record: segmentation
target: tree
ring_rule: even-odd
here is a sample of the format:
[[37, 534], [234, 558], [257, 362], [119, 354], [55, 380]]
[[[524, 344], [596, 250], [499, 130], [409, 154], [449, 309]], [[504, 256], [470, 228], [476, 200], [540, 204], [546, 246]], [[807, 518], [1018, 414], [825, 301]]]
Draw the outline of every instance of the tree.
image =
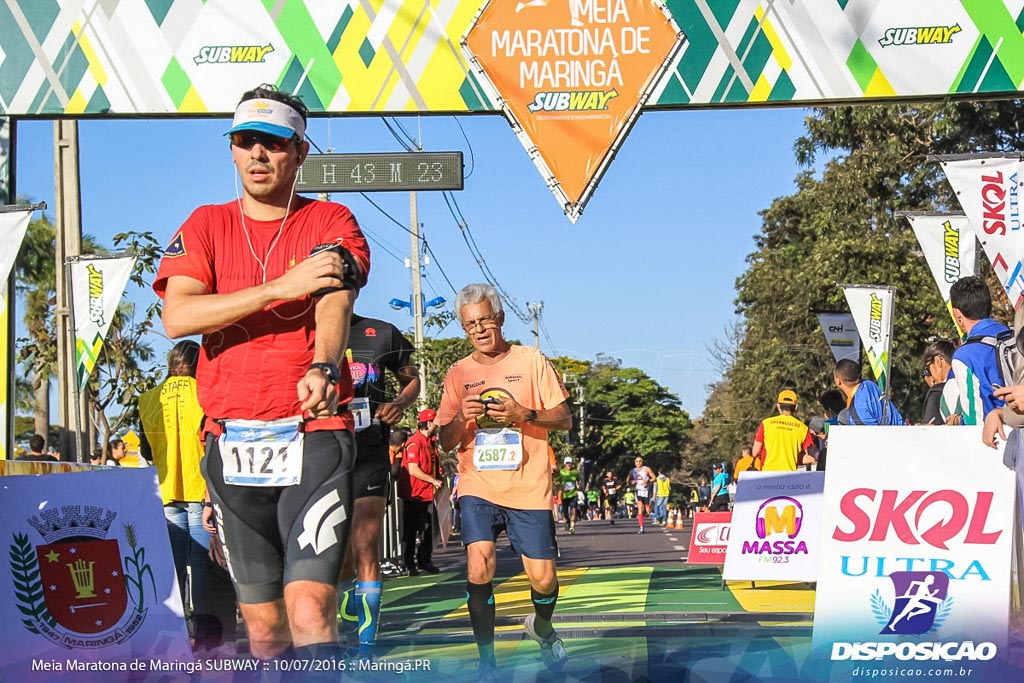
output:
[[[744, 326], [737, 350], [721, 382], [714, 386], [697, 434], [717, 459], [733, 459], [740, 446], [749, 444], [758, 421], [772, 414], [778, 391], [793, 387], [800, 397], [802, 418], [820, 412], [816, 397], [832, 385], [832, 357], [819, 330], [813, 311], [848, 309], [839, 283], [890, 284], [898, 287], [892, 356], [892, 397], [911, 420], [919, 419], [924, 387], [919, 379], [920, 354], [928, 341], [934, 337], [956, 338], [952, 325], [910, 227], [893, 213], [902, 210], [959, 210], [939, 165], [926, 159], [931, 154], [1018, 149], [1023, 142], [1020, 100], [852, 106], [813, 110], [806, 121], [806, 134], [794, 144], [798, 161], [810, 165], [819, 154], [831, 155], [819, 179], [810, 170], [798, 175], [796, 193], [776, 200], [762, 214], [762, 226], [747, 270], [738, 279], [736, 305]], [[1005, 298], [996, 294], [1000, 315], [1005, 321], [1009, 312]], [[993, 292], [999, 288], [988, 270]]]
[[632, 467], [634, 456], [644, 456], [646, 464], [655, 469], [676, 470], [680, 467], [682, 451], [690, 436], [693, 426], [686, 412], [681, 409], [679, 399], [637, 368], [622, 368], [620, 361], [601, 354], [583, 377], [585, 396], [585, 433], [580, 452], [590, 461], [595, 472], [610, 470], [620, 473]]

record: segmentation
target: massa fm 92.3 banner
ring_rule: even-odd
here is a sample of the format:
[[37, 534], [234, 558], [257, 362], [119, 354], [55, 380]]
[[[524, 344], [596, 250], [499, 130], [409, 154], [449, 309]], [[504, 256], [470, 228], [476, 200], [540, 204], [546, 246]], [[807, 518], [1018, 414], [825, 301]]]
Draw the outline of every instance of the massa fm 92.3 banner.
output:
[[300, 96], [315, 113], [505, 112], [567, 215], [575, 221], [640, 109], [830, 102], [908, 97], [1018, 93], [1024, 81], [1024, 3], [1020, 0], [797, 0], [769, 3], [753, 0], [460, 0], [426, 4], [417, 0], [316, 2], [241, 0], [114, 2], [95, 0], [8, 0], [0, 5], [0, 115], [23, 117], [204, 114], [224, 116], [232, 112], [243, 87], [267, 82]]

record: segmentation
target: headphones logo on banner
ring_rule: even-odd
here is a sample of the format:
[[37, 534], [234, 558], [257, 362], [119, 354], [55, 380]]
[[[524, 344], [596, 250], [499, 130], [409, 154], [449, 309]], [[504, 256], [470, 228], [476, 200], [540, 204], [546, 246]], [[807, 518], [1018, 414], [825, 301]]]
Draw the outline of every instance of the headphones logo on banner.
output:
[[895, 594], [895, 604], [891, 609], [882, 597], [880, 591], [876, 590], [871, 599], [872, 609], [877, 619], [885, 627], [878, 633], [886, 635], [918, 635], [937, 630], [948, 616], [953, 601], [952, 597], [948, 597], [949, 576], [943, 572], [898, 571], [890, 574]]
[[[743, 541], [741, 554], [776, 555], [808, 554], [808, 550], [805, 541], [795, 541], [801, 530], [804, 513], [801, 503], [794, 498], [786, 496], [777, 496], [764, 501], [758, 509], [755, 518], [755, 531], [758, 541]], [[777, 534], [784, 534], [788, 540], [771, 541], [766, 539]], [[764, 561], [771, 562], [770, 558], [765, 556]]]

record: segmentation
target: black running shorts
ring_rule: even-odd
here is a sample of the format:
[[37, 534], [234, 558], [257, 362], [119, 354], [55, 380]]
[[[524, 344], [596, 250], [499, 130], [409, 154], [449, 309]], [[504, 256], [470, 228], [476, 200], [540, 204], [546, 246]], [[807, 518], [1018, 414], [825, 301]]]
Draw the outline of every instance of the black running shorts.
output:
[[270, 602], [283, 597], [283, 586], [297, 579], [335, 585], [348, 540], [352, 513], [353, 467], [356, 453], [353, 433], [344, 430], [312, 432], [305, 434], [302, 473], [299, 485], [283, 487], [263, 487], [228, 485], [223, 482], [223, 469], [218, 443], [212, 435], [208, 437], [202, 471], [217, 513], [218, 528], [240, 603], [251, 604]]

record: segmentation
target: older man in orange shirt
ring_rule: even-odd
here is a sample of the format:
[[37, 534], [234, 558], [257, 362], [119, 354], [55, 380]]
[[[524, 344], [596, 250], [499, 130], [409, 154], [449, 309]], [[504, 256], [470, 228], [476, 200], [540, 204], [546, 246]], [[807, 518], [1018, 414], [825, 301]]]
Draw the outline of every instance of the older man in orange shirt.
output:
[[468, 551], [468, 609], [480, 655], [478, 681], [498, 680], [493, 644], [495, 608], [492, 583], [496, 560], [495, 539], [504, 530], [516, 552], [520, 554], [530, 584], [534, 612], [523, 624], [528, 634], [540, 644], [543, 663], [552, 671], [564, 671], [567, 656], [562, 642], [550, 623], [558, 593], [555, 530], [550, 508], [552, 477], [547, 438], [549, 430], [568, 430], [573, 422], [566, 400], [569, 396], [551, 363], [536, 349], [510, 344], [502, 337], [503, 308], [496, 290], [488, 284], [467, 285], [457, 296], [455, 308], [475, 351], [452, 365], [447, 374], [439, 413], [441, 449], [458, 449], [459, 486], [463, 541]]

